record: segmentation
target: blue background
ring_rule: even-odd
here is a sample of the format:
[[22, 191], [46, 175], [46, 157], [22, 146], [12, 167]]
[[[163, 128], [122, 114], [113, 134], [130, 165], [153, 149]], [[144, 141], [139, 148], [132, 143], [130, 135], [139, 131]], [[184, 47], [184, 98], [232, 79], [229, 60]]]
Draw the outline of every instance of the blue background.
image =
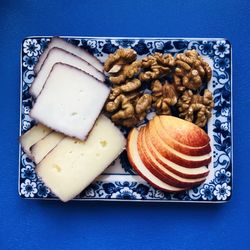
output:
[[[14, 1], [0, 0], [0, 82], [1, 86], [0, 111], [0, 176], [0, 249], [140, 249], [250, 249], [250, 221], [249, 162], [250, 92], [250, 45], [250, 1], [244, 1], [143, 1], [107, 1], [76, 1], [72, 0], [54, 1]], [[22, 38], [30, 35], [67, 35], [90, 36], [148, 36], [163, 37], [227, 37], [233, 45], [234, 115], [234, 189], [232, 201], [225, 204], [198, 204], [168, 203], [164, 204], [113, 202], [70, 202], [65, 204], [54, 201], [46, 202], [42, 201], [22, 200], [17, 193], [18, 153], [19, 105], [19, 55]]]

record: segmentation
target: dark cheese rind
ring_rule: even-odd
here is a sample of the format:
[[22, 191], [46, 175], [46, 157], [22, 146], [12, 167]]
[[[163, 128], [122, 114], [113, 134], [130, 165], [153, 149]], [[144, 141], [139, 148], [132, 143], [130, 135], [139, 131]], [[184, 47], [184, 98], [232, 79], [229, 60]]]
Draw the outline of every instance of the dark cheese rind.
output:
[[47, 54], [47, 56], [43, 63], [41, 68], [34, 80], [31, 86], [30, 90], [30, 94], [36, 98], [39, 94], [49, 74], [49, 73], [54, 65], [54, 64], [59, 63], [67, 64], [77, 68], [89, 74], [97, 79], [101, 81], [105, 80], [104, 74], [99, 71], [90, 64], [81, 58], [71, 53], [59, 48], [53, 47]]
[[48, 45], [48, 46], [40, 57], [39, 60], [35, 66], [34, 70], [36, 74], [40, 71], [42, 65], [46, 57], [49, 52], [53, 47], [57, 47], [65, 50], [72, 53], [73, 54], [80, 57], [89, 63], [98, 70], [98, 71], [103, 72], [103, 65], [96, 57], [92, 55], [87, 51], [81, 48], [70, 43], [65, 41], [64, 39], [57, 37], [53, 37]]

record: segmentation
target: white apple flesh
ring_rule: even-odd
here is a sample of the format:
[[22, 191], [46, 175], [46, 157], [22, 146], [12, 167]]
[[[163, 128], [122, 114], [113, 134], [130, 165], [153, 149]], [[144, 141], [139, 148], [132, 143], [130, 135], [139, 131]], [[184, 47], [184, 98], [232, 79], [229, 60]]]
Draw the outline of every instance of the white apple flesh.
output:
[[138, 131], [135, 127], [130, 132], [128, 139], [127, 148], [127, 152], [129, 161], [132, 166], [143, 179], [144, 179], [154, 187], [158, 189], [162, 190], [166, 192], [178, 192], [183, 191], [186, 189], [172, 186], [164, 182], [151, 173], [143, 163], [139, 155], [137, 147]]
[[141, 159], [144, 164], [148, 169], [150, 172], [163, 181], [168, 184], [177, 187], [184, 188], [188, 189], [194, 186], [196, 186], [204, 182], [205, 178], [206, 177], [200, 178], [190, 179], [181, 177], [177, 175], [171, 171], [166, 168], [161, 164], [157, 161], [148, 148], [145, 139], [146, 132], [146, 127], [140, 128], [137, 144], [138, 151]]

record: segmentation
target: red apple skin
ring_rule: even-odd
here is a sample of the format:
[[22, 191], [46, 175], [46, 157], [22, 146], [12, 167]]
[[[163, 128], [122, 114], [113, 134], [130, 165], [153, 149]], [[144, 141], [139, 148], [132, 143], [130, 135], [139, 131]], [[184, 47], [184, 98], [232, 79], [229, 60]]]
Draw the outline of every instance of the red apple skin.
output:
[[136, 128], [133, 128], [130, 132], [128, 136], [127, 143], [127, 149], [126, 147], [128, 159], [131, 165], [139, 175], [151, 185], [151, 186], [156, 188], [157, 189], [161, 190], [165, 192], [174, 193], [182, 192], [186, 190], [184, 189], [180, 189], [177, 191], [173, 190], [170, 188], [164, 188], [159, 185], [156, 183], [152, 181], [144, 175], [142, 171], [138, 168], [134, 160], [133, 154], [134, 150], [132, 146], [133, 140], [137, 140], [137, 138], [135, 138], [135, 134]]
[[[172, 166], [166, 161], [164, 157], [162, 157], [160, 153], [156, 150], [152, 144], [150, 136], [146, 133], [148, 133], [148, 129], [146, 126], [144, 133], [145, 133], [144, 138], [147, 147], [153, 156], [158, 162], [160, 164], [167, 169], [177, 175], [184, 178], [191, 179], [201, 178], [206, 177], [209, 173], [209, 169], [206, 170], [208, 171], [204, 171], [201, 173], [184, 173], [178, 170]], [[189, 168], [186, 168], [187, 172]]]
[[[209, 143], [210, 139], [209, 137], [203, 129], [192, 123], [182, 119], [176, 117], [170, 116], [163, 115], [159, 116], [159, 118], [164, 130], [166, 130], [169, 136], [173, 137], [175, 140], [185, 145], [192, 147], [203, 147], [207, 145]], [[156, 119], [158, 119], [157, 116]]]
[[192, 156], [200, 156], [205, 154], [209, 154], [211, 151], [211, 147], [208, 139], [208, 143], [204, 146], [200, 147], [193, 147], [186, 145], [183, 144], [175, 139], [174, 138], [176, 133], [176, 131], [172, 138], [168, 130], [165, 130], [163, 126], [159, 116], [155, 116], [150, 122], [154, 127], [156, 132], [155, 135], [160, 136], [167, 145], [168, 143], [168, 145], [181, 153]]
[[204, 182], [205, 179], [200, 180], [198, 181], [194, 179], [192, 183], [190, 178], [189, 182], [184, 180], [181, 181], [172, 176], [160, 169], [159, 165], [160, 165], [152, 155], [148, 149], [145, 143], [144, 137], [145, 135], [145, 127], [139, 131], [138, 141], [137, 142], [139, 155], [143, 163], [153, 175], [160, 179], [164, 182], [172, 186], [178, 187], [181, 188], [189, 189], [195, 186], [199, 185]]
[[152, 123], [149, 123], [148, 130], [148, 134], [150, 137], [153, 145], [162, 156], [175, 163], [184, 167], [189, 168], [194, 168], [201, 167], [207, 165], [211, 162], [211, 156], [204, 159], [199, 160], [195, 160], [195, 157], [199, 157], [197, 156], [188, 156], [190, 157], [194, 157], [193, 161], [192, 159], [188, 160], [180, 157], [169, 150], [166, 145], [162, 139], [162, 138], [154, 136], [154, 131], [155, 133], [154, 127], [152, 127]]

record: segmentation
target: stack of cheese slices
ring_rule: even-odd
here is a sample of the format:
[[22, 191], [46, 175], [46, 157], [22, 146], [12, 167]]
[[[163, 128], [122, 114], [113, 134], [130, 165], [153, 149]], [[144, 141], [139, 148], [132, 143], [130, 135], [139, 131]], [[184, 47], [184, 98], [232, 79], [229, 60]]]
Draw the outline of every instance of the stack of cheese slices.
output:
[[36, 168], [36, 172], [50, 189], [63, 201], [67, 201], [73, 198], [77, 195], [93, 181], [97, 176], [101, 174], [110, 163], [121, 153], [125, 146], [126, 140], [122, 134], [109, 119], [100, 114], [103, 106], [109, 94], [109, 89], [104, 83], [103, 65], [93, 56], [84, 50], [65, 41], [59, 38], [52, 38], [47, 48], [40, 57], [35, 69], [36, 76], [30, 90], [31, 95], [35, 98], [35, 102], [30, 112], [30, 116], [38, 123], [21, 137], [21, 144], [23, 149], [32, 160], [37, 164]]
[[153, 186], [164, 191], [173, 192], [177, 192], [189, 189], [204, 182], [209, 172], [207, 165], [211, 162], [211, 148], [209, 142], [210, 141], [209, 137], [201, 128], [190, 122], [171, 116], [156, 116], [145, 126], [140, 128], [139, 130], [135, 128], [131, 130], [128, 139], [127, 149], [128, 153], [128, 157], [131, 164], [141, 176]]

